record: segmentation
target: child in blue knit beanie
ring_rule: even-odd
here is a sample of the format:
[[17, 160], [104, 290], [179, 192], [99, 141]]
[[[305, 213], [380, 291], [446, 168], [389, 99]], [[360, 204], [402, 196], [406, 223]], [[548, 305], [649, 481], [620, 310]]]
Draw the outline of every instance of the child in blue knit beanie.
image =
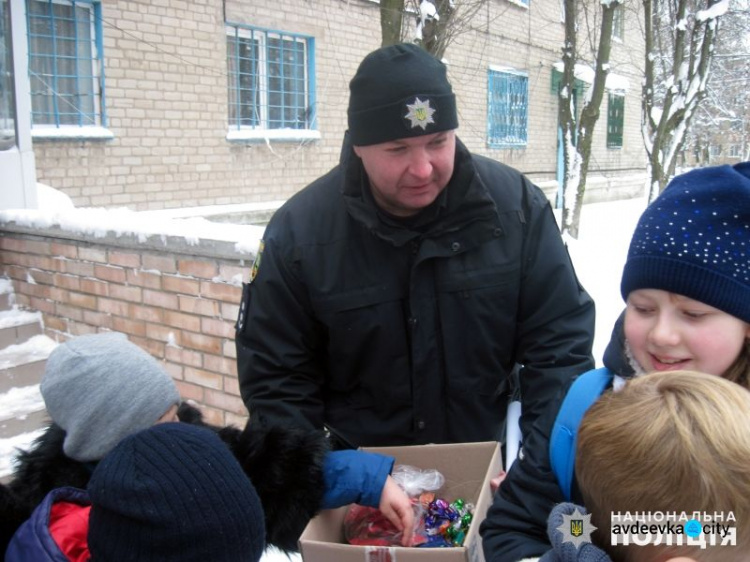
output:
[[634, 232], [622, 277], [621, 292], [626, 302], [623, 328], [625, 357], [634, 374], [645, 372], [690, 369], [724, 377], [747, 387], [750, 367], [748, 344], [750, 329], [750, 161], [733, 167], [723, 166], [695, 170], [675, 178], [658, 198], [643, 213]]
[[[627, 379], [651, 372], [690, 370], [716, 375], [748, 388], [750, 373], [750, 161], [736, 165], [696, 169], [674, 178], [660, 195], [642, 214], [633, 235], [622, 276], [620, 289], [627, 307], [616, 323], [602, 362], [611, 374], [614, 388], [620, 388]], [[544, 481], [532, 481], [525, 471], [523, 459], [518, 459], [498, 493], [481, 529], [486, 558], [495, 561], [534, 559], [550, 549], [550, 542], [545, 532], [547, 519], [554, 506], [565, 499], [552, 468]], [[519, 506], [515, 490], [534, 489], [539, 501]], [[578, 504], [584, 502], [577, 481], [573, 477], [571, 499]]]

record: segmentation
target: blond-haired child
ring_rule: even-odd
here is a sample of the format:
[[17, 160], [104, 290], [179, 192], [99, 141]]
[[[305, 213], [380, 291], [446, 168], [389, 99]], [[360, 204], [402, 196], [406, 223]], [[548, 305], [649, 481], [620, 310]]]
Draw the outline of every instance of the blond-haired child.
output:
[[[620, 562], [661, 562], [679, 557], [704, 562], [727, 562], [750, 560], [750, 424], [750, 393], [723, 378], [692, 371], [675, 371], [648, 374], [631, 380], [619, 391], [606, 393], [588, 410], [579, 428], [576, 471], [586, 507], [591, 516], [591, 523], [599, 529], [594, 532], [595, 542], [610, 554], [611, 559]], [[720, 523], [734, 528], [735, 546], [721, 546], [722, 537], [705, 535], [706, 548], [696, 544], [639, 546], [635, 544], [612, 546], [612, 512], [624, 514], [675, 513], [681, 526], [694, 514], [721, 514], [721, 521], [698, 521], [702, 524]]]

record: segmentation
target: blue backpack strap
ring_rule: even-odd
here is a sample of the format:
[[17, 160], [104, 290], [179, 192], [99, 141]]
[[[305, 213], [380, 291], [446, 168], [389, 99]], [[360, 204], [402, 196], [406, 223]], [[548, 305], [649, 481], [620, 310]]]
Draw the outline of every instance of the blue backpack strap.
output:
[[581, 375], [573, 382], [562, 403], [553, 427], [550, 440], [550, 460], [552, 471], [555, 476], [562, 491], [566, 501], [571, 501], [571, 492], [574, 474], [578, 427], [585, 413], [611, 383], [613, 379], [613, 373], [606, 368], [600, 368], [591, 370]]

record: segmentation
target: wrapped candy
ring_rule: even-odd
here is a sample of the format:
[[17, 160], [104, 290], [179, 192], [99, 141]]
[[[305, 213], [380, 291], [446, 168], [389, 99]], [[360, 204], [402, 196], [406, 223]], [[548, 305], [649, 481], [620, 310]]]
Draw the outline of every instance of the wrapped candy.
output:
[[[444, 477], [437, 470], [423, 470], [407, 465], [399, 465], [394, 468], [392, 475], [394, 479], [412, 500], [416, 523], [412, 544], [419, 547], [459, 547], [463, 544], [473, 517], [474, 506], [460, 497], [450, 503], [444, 499], [436, 496], [436, 492], [444, 485]], [[376, 508], [354, 505], [349, 508], [344, 521], [344, 530], [345, 538], [350, 544], [372, 546], [397, 546], [401, 544], [402, 533]]]
[[449, 504], [445, 499], [437, 498], [428, 504], [424, 519], [424, 525], [427, 541], [418, 546], [433, 547], [458, 547], [462, 546], [472, 520], [474, 506], [459, 498]]
[[[356, 505], [352, 505], [347, 512], [344, 522], [344, 535], [349, 544], [373, 546], [397, 546], [401, 544], [402, 534], [378, 509]], [[434, 499], [434, 492], [444, 485], [444, 477], [438, 470], [424, 470], [408, 465], [397, 465], [393, 470], [391, 475], [398, 485], [405, 491], [412, 501], [416, 522], [412, 544], [418, 545], [426, 541], [424, 530], [423, 517], [428, 504]]]

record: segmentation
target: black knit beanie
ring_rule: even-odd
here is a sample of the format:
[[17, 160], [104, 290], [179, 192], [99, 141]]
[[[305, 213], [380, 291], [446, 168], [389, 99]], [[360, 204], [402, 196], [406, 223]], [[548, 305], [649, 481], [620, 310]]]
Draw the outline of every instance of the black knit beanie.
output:
[[101, 461], [94, 471], [88, 487], [92, 505], [88, 533], [89, 549], [94, 562], [118, 562], [122, 561], [157, 562], [255, 562], [260, 560], [265, 547], [264, 513], [255, 489], [226, 445], [210, 430], [183, 423], [163, 423], [126, 438]]
[[621, 292], [624, 300], [632, 290], [644, 288], [658, 289], [683, 295], [721, 310], [746, 322], [750, 322], [750, 161], [733, 166], [721, 166], [697, 169], [676, 177], [644, 212], [640, 218], [632, 238], [621, 282]]
[[352, 143], [356, 146], [366, 146], [403, 138], [432, 134], [458, 128], [455, 96], [448, 81], [445, 65], [422, 48], [413, 44], [404, 43], [381, 48], [370, 53], [363, 60], [350, 84], [350, 98], [348, 112], [348, 124]]

